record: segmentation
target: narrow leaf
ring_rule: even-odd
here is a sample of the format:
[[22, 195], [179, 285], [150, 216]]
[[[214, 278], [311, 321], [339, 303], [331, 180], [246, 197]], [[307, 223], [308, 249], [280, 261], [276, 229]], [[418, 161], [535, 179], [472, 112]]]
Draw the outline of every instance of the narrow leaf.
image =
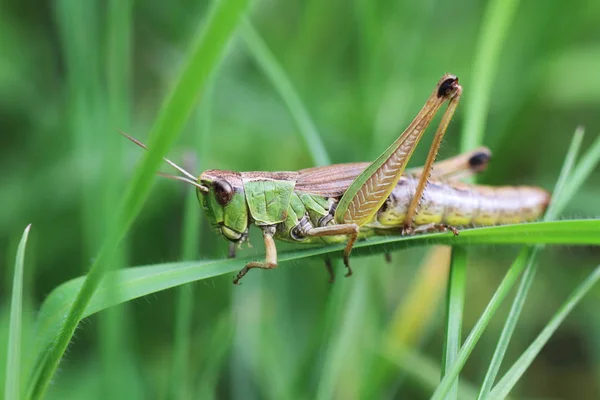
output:
[[112, 230], [108, 232], [103, 246], [67, 315], [63, 318], [53, 321], [60, 334], [38, 353], [38, 360], [34, 369], [28, 397], [35, 398], [42, 398], [79, 322], [84, 315], [89, 302], [100, 283], [115, 250], [140, 210], [149, 193], [155, 172], [161, 163], [162, 157], [177, 137], [192, 110], [210, 75], [217, 65], [229, 41], [246, 6], [247, 0], [223, 0], [214, 3], [198, 36], [194, 41], [187, 61], [170, 95], [164, 103], [153, 127], [148, 151], [141, 166], [137, 169], [117, 214], [118, 218]]
[[[447, 297], [446, 325], [446, 334], [444, 348], [444, 355], [442, 365], [442, 378], [454, 363], [456, 359], [461, 345], [462, 323], [465, 295], [466, 279], [467, 257], [467, 250], [463, 247], [454, 247], [452, 251], [452, 259], [448, 284]], [[458, 379], [456, 379], [452, 387], [446, 397], [446, 399], [456, 399], [458, 395]]]
[[491, 319], [502, 303], [518, 279], [528, 262], [528, 251], [522, 251], [509, 270], [475, 325], [466, 339], [457, 356], [456, 360], [448, 370], [432, 396], [432, 400], [439, 400], [443, 399], [453, 386], [461, 370], [481, 336], [487, 327]]
[[[478, 400], [483, 399], [487, 396], [493, 385], [514, 331], [529, 291], [537, 271], [537, 265], [536, 258], [541, 246], [536, 247], [531, 247], [522, 251], [529, 251], [529, 261], [516, 294], [507, 319], [505, 323], [489, 366], [478, 396]], [[552, 200], [544, 217], [544, 221], [549, 221], [555, 218], [562, 211], [559, 203], [560, 199], [565, 197], [564, 189], [572, 172], [583, 138], [584, 132], [582, 128], [577, 128], [573, 137], [553, 193]]]
[[598, 266], [579, 286], [559, 309], [551, 320], [534, 341], [514, 364], [491, 392], [489, 398], [492, 399], [504, 399], [510, 392], [521, 377], [525, 372], [559, 326], [573, 309], [600, 279], [600, 266]]
[[283, 68], [272, 53], [249, 21], [246, 20], [242, 26], [242, 36], [252, 55], [263, 70], [281, 97], [289, 111], [313, 159], [313, 162], [318, 166], [322, 166], [331, 164], [324, 145], [316, 128], [306, 108]]
[[469, 85], [472, 89], [466, 99], [466, 118], [461, 135], [461, 148], [463, 152], [481, 146], [485, 129], [485, 123], [489, 110], [489, 106], [493, 93], [493, 85], [497, 84], [496, 73], [498, 69], [502, 47], [517, 10], [519, 2], [518, 0], [492, 0], [488, 4], [481, 24], [481, 28], [473, 65], [473, 74], [472, 81]]
[[[109, 301], [104, 293], [106, 289], [104, 280], [92, 297], [81, 317], [83, 318], [109, 307], [140, 297], [187, 283], [238, 271], [247, 262], [252, 261], [254, 257], [247, 258], [161, 264], [152, 266], [129, 268], [118, 272], [117, 280], [119, 286], [116, 291], [120, 297]], [[466, 236], [469, 231], [463, 231], [457, 238], [443, 234], [432, 234], [410, 237], [380, 238], [356, 243], [352, 255], [371, 255], [409, 247], [433, 244], [447, 244], [464, 245], [472, 242], [479, 236], [486, 238], [479, 243], [492, 244], [500, 244], [507, 234], [493, 235], [489, 234], [502, 227], [491, 227], [471, 230], [475, 233]], [[514, 225], [510, 231], [511, 243], [519, 244], [519, 240], [526, 243], [562, 243], [556, 241], [556, 237], [565, 239], [567, 243], [578, 244], [570, 238], [577, 236], [575, 232], [594, 232], [596, 242], [600, 245], [600, 220], [575, 220]], [[61, 326], [59, 322], [64, 320], [72, 304], [84, 281], [82, 277], [67, 282], [54, 289], [43, 303], [38, 318], [38, 353], [45, 354], [42, 350], [55, 341]], [[312, 247], [302, 250], [283, 252], [278, 256], [282, 265], [285, 261], [296, 260], [333, 253], [340, 254], [345, 244], [320, 247]], [[460, 353], [472, 339], [467, 338]], [[497, 293], [493, 299], [506, 295]], [[547, 230], [545, 225], [549, 225], [553, 229]], [[252, 279], [251, 273], [244, 279]], [[554, 236], [558, 231], [561, 236]], [[493, 239], [499, 239], [498, 243]]]
[[4, 399], [8, 400], [17, 400], [21, 399], [20, 391], [21, 375], [21, 350], [22, 328], [23, 278], [25, 251], [31, 223], [25, 229], [17, 250], [14, 273], [12, 290], [8, 344], [5, 387]]

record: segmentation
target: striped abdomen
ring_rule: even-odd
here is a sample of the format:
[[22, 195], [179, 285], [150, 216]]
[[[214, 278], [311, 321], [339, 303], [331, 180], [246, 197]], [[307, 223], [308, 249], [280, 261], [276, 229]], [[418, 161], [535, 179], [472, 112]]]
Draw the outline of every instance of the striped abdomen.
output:
[[[540, 188], [524, 186], [501, 186], [497, 187], [456, 183], [430, 181], [426, 189], [415, 218], [414, 225], [419, 226], [434, 223], [448, 224], [454, 226], [484, 226], [525, 222], [537, 219], [544, 213], [550, 198], [549, 193]], [[415, 193], [418, 177], [410, 176], [403, 176], [391, 194], [367, 227], [379, 229], [388, 229], [400, 227], [404, 222], [408, 206]]]

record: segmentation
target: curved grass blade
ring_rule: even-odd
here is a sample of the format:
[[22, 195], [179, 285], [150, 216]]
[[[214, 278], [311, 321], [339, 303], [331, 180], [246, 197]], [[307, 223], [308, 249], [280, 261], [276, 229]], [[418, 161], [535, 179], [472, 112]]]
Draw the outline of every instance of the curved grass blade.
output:
[[316, 128], [300, 98], [286, 74], [284, 70], [250, 22], [247, 19], [242, 26], [242, 36], [255, 60], [261, 67], [285, 103], [313, 159], [314, 163], [318, 166], [322, 166], [331, 164], [325, 148]]
[[488, 398], [493, 399], [504, 399], [509, 393], [520, 378], [529, 367], [535, 358], [559, 326], [573, 309], [589, 291], [600, 279], [600, 266], [598, 266], [576, 289], [559, 309], [551, 320], [534, 341], [514, 364], [491, 392]]
[[470, 94], [465, 100], [465, 121], [461, 135], [461, 148], [463, 152], [481, 146], [485, 129], [485, 123], [489, 110], [489, 104], [492, 94], [502, 46], [514, 17], [519, 1], [515, 0], [492, 0], [487, 6], [482, 22], [481, 34], [478, 43], [474, 63]]
[[[519, 256], [510, 268], [504, 279], [465, 342], [461, 350], [456, 364], [452, 367], [452, 371], [443, 379], [436, 391], [433, 398], [441, 399], [447, 392], [451, 386], [453, 381], [457, 376], [483, 332], [486, 328], [491, 318], [506, 296], [520, 275], [526, 268], [531, 269], [535, 262], [537, 251], [534, 249], [526, 248], [521, 251]], [[574, 138], [575, 143], [570, 148], [570, 153], [567, 158], [567, 164], [574, 155], [577, 149], [576, 143], [578, 139]], [[563, 188], [562, 182], [565, 182], [561, 177], [557, 185], [557, 189]], [[552, 211], [557, 214], [561, 211], [558, 206]], [[556, 194], [560, 198], [561, 192], [559, 189]], [[546, 222], [541, 224], [553, 224], [557, 222]], [[580, 179], [581, 184], [584, 179]], [[577, 237], [577, 232], [573, 234]]]
[[557, 215], [556, 213], [555, 218], [561, 211], [565, 209], [568, 203], [579, 190], [584, 182], [597, 166], [600, 160], [600, 136], [598, 136], [590, 147], [581, 158], [573, 172], [565, 183], [564, 193], [556, 203]]
[[12, 290], [11, 303], [7, 356], [6, 374], [4, 399], [9, 400], [17, 400], [21, 398], [20, 392], [21, 386], [21, 350], [22, 328], [23, 279], [25, 251], [31, 225], [30, 223], [25, 229], [17, 250], [14, 273]]
[[117, 214], [117, 221], [107, 234], [104, 243], [69, 312], [59, 320], [54, 321], [60, 334], [55, 337], [53, 342], [45, 343], [46, 347], [40, 349], [29, 387], [28, 398], [42, 398], [77, 326], [82, 317], [107, 268], [107, 261], [112, 259], [115, 250], [140, 210], [149, 193], [155, 172], [162, 161], [162, 157], [177, 137], [193, 108], [209, 76], [216, 67], [229, 41], [246, 6], [248, 0], [223, 0], [214, 3], [198, 37], [194, 40], [188, 60], [171, 93], [162, 107], [152, 130], [148, 151], [130, 184]]
[[[446, 322], [446, 333], [444, 347], [444, 354], [442, 364], [442, 378], [454, 363], [457, 357], [461, 344], [462, 322], [465, 296], [467, 258], [467, 250], [463, 247], [455, 246], [452, 250], [452, 255], [449, 280], [448, 279]], [[456, 399], [458, 395], [458, 377], [454, 382], [452, 387], [446, 397], [446, 399]]]
[[[518, 289], [510, 311], [500, 336], [478, 396], [478, 400], [486, 397], [492, 388], [510, 341], [534, 278], [537, 270], [537, 264], [535, 261], [539, 247], [535, 247], [522, 250], [530, 252], [530, 261], [527, 266]], [[549, 221], [555, 219], [561, 210], [560, 200], [569, 195], [564, 189], [567, 182], [572, 173], [576, 158], [579, 152], [585, 131], [578, 127], [574, 135], [554, 190], [552, 200], [544, 217], [544, 220]]]
[[476, 344], [482, 335], [494, 315], [514, 285], [525, 268], [529, 261], [527, 252], [522, 251], [515, 261], [511, 266], [483, 312], [469, 334], [460, 350], [455, 362], [449, 369], [433, 394], [432, 399], [440, 400], [444, 398], [453, 385]]
[[[409, 247], [433, 244], [449, 244], [460, 245], [473, 244], [534, 243], [569, 244], [600, 244], [600, 220], [574, 220], [525, 224], [497, 227], [481, 228], [464, 231], [457, 237], [443, 233], [406, 237], [381, 238], [357, 242], [353, 251], [354, 255], [371, 255]], [[209, 260], [202, 262], [186, 262], [162, 264], [153, 266], [129, 268], [118, 272], [119, 276], [110, 278], [119, 280], [118, 292], [121, 297], [108, 301], [103, 293], [106, 289], [104, 281], [90, 299], [80, 317], [83, 318], [112, 306], [143, 296], [191, 282], [236, 272], [247, 262], [251, 261], [253, 257], [239, 259]], [[67, 315], [76, 295], [84, 283], [84, 276], [59, 285], [45, 300], [38, 316], [38, 353], [45, 348], [56, 339], [61, 327], [60, 323]], [[334, 253], [340, 255], [345, 245], [341, 244], [322, 247], [313, 247], [296, 251], [282, 252], [279, 257], [279, 261], [283, 262]], [[581, 231], [583, 243], [579, 243], [574, 239]]]

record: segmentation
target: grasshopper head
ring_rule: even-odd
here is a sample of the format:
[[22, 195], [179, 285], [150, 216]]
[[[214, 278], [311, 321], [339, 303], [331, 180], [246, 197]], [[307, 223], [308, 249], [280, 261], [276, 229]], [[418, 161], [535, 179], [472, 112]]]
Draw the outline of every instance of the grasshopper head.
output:
[[243, 186], [240, 174], [235, 172], [222, 170], [209, 170], [202, 173], [198, 179], [197, 194], [199, 200], [211, 225], [215, 228], [227, 239], [233, 242], [237, 242], [245, 238], [248, 227], [248, 209], [246, 204]]
[[[197, 191], [197, 196], [212, 226], [216, 229], [227, 239], [233, 242], [238, 242], [246, 238], [248, 229], [249, 215], [240, 174], [235, 172], [220, 170], [210, 170], [203, 173], [196, 179], [194, 175], [170, 160], [163, 157], [165, 162], [185, 176], [178, 176], [159, 173], [159, 175], [172, 179], [182, 181], [195, 187]], [[146, 145], [123, 132], [119, 132], [124, 136], [140, 147], [147, 149]]]

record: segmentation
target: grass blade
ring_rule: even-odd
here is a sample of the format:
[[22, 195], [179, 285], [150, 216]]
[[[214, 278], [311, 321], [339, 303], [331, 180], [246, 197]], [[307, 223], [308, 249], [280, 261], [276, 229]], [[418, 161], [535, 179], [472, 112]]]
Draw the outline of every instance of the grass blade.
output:
[[12, 290], [9, 331], [6, 372], [5, 389], [4, 398], [7, 400], [17, 400], [21, 398], [20, 392], [21, 386], [21, 350], [22, 328], [23, 279], [25, 251], [31, 223], [25, 229], [17, 249]]
[[[580, 150], [584, 135], [584, 128], [578, 127], [575, 132], [573, 137], [560, 173], [553, 192], [551, 201], [545, 214], [543, 220], [548, 221], [555, 220], [562, 211], [564, 207], [576, 192], [587, 177], [597, 162], [592, 164], [590, 169], [584, 176], [580, 176], [578, 180], [573, 183], [573, 170], [575, 162]], [[596, 150], [597, 156], [600, 156], [600, 149]], [[598, 145], [600, 145], [600, 140], [597, 140]], [[591, 160], [585, 163], [586, 166]]]
[[128, 188], [118, 213], [118, 221], [108, 233], [103, 246], [66, 317], [53, 323], [59, 323], [59, 334], [51, 343], [50, 347], [40, 351], [29, 389], [29, 397], [42, 398], [64, 352], [79, 322], [85, 313], [88, 304], [101, 281], [107, 267], [106, 262], [111, 259], [116, 248], [139, 212], [150, 190], [154, 175], [160, 164], [162, 157], [177, 137], [193, 108], [208, 78], [218, 63], [229, 40], [232, 36], [239, 19], [246, 7], [247, 0], [222, 0], [214, 3], [206, 22], [193, 44], [188, 60], [171, 93], [164, 104], [153, 127], [148, 151]]
[[326, 150], [314, 124], [300, 98], [282, 67], [249, 21], [246, 20], [242, 26], [242, 36], [246, 43], [252, 55], [268, 77], [286, 105], [316, 165], [321, 166], [331, 164]]
[[[487, 326], [492, 315], [486, 316], [489, 317], [485, 323], [480, 325], [479, 323], [495, 301], [496, 295], [501, 290], [505, 293], [499, 300], [498, 304], [494, 304], [493, 314], [504, 299], [507, 293], [514, 284], [521, 273], [525, 270], [527, 271], [523, 279], [527, 278], [521, 286], [516, 298], [520, 302], [524, 302], [527, 293], [520, 291], [527, 289], [533, 279], [535, 271], [534, 268], [538, 250], [529, 248], [524, 248], [517, 259], [510, 268], [508, 273], [485, 310], [480, 319], [471, 332], [459, 354], [459, 363], [452, 367], [452, 375], [457, 376], [479, 338]], [[555, 195], [561, 198], [567, 178], [571, 169], [582, 140], [583, 131], [579, 128], [575, 134], [555, 189]], [[436, 394], [442, 396], [450, 387], [452, 376], [447, 382], [445, 377], [436, 391]], [[550, 209], [551, 213], [550, 216], [558, 214], [561, 210], [559, 206], [555, 206]], [[517, 309], [511, 309], [511, 317], [517, 319], [519, 312]], [[510, 328], [505, 327], [506, 333], [503, 330], [503, 335], [508, 337]], [[512, 277], [505, 287], [504, 286], [508, 276]], [[473, 336], [475, 341], [471, 343], [469, 339]], [[546, 221], [541, 224], [556, 223]], [[493, 371], [487, 370], [490, 375], [489, 380]], [[501, 363], [501, 359], [499, 359], [495, 363]]]
[[481, 25], [481, 33], [479, 37], [473, 69], [473, 75], [470, 94], [466, 99], [466, 108], [465, 121], [461, 135], [461, 151], [468, 151], [481, 145], [485, 128], [485, 123], [489, 110], [489, 104], [492, 94], [492, 88], [498, 67], [502, 46], [517, 9], [519, 0], [493, 0], [488, 3]]
[[[452, 251], [452, 257], [449, 280], [448, 279], [446, 322], [446, 334], [444, 346], [444, 354], [442, 364], [442, 378], [454, 363], [461, 345], [462, 321], [464, 306], [466, 279], [467, 257], [467, 250], [463, 247], [454, 247]], [[456, 379], [445, 399], [456, 399], [458, 395], [458, 379]]]
[[577, 166], [565, 184], [565, 188], [563, 192], [564, 193], [557, 202], [556, 208], [559, 214], [566, 207], [568, 203], [579, 190], [585, 181], [597, 166], [600, 160], [600, 136], [598, 136], [588, 150], [583, 155], [577, 165]]
[[[191, 375], [188, 367], [189, 359], [194, 302], [194, 288], [191, 284], [178, 288], [175, 315], [175, 324], [173, 358], [173, 369], [171, 390], [173, 398], [192, 398], [192, 388]], [[198, 243], [200, 243], [200, 220], [202, 219], [195, 191], [190, 189], [186, 199], [183, 221], [182, 260], [193, 260], [198, 259], [199, 253]], [[214, 81], [208, 84], [207, 93], [197, 113], [199, 131], [196, 141], [195, 149], [200, 152], [198, 159], [203, 161], [208, 150], [205, 146], [210, 130]], [[200, 166], [191, 170], [203, 170]]]
[[490, 391], [502, 362], [504, 356], [513, 333], [521, 311], [527, 296], [528, 291], [532, 284], [537, 270], [537, 263], [538, 247], [523, 248], [523, 253], [527, 254], [528, 261], [510, 311], [500, 336], [493, 356], [478, 395], [478, 400], [486, 398]]
[[491, 319], [502, 303], [516, 282], [528, 263], [528, 252], [522, 251], [508, 271], [495, 293], [466, 339], [458, 354], [454, 363], [447, 371], [439, 385], [432, 396], [432, 400], [439, 400], [443, 399], [452, 387], [458, 375], [484, 331], [487, 327]]
[[[537, 264], [535, 261], [538, 251], [542, 247], [534, 247], [523, 251], [529, 251], [530, 255], [530, 261], [524, 273], [507, 319], [503, 328], [487, 372], [479, 392], [478, 400], [486, 397], [491, 390], [516, 326], [517, 322], [522, 310], [530, 288], [533, 282], [537, 269]], [[572, 172], [583, 138], [584, 132], [582, 128], [577, 128], [574, 135], [554, 190], [552, 200], [543, 219], [547, 221], [554, 219], [561, 211], [559, 200], [565, 197], [564, 188]]]
[[502, 399], [506, 397], [520, 378], [524, 373], [559, 326], [573, 309], [587, 293], [600, 279], [600, 266], [598, 266], [576, 289], [561, 307], [535, 340], [514, 364], [491, 392], [489, 398], [492, 399]]
[[[102, 292], [106, 290], [105, 283], [95, 292], [82, 314], [82, 318], [115, 305], [140, 297], [187, 283], [238, 271], [246, 262], [253, 261], [253, 256], [238, 259], [212, 260], [201, 262], [185, 262], [162, 264], [146, 267], [128, 268], [118, 272], [119, 286], [117, 291], [121, 297], [108, 302]], [[56, 338], [61, 325], [56, 322], [63, 320], [83, 283], [84, 276], [67, 282], [53, 290], [43, 303], [38, 318], [38, 345], [43, 349]], [[418, 245], [439, 244], [448, 244], [451, 240], [457, 245], [466, 244], [477, 236], [472, 236], [461, 239], [469, 231], [463, 231], [457, 238], [449, 237], [444, 234], [432, 234], [413, 237], [396, 237], [393, 242], [390, 238], [357, 242], [353, 250], [354, 255], [371, 255]], [[523, 242], [531, 242], [532, 238], [543, 244], [547, 239], [554, 243], [554, 236], [538, 235], [533, 227], [539, 228], [551, 224], [555, 229], [564, 227], [564, 237], [569, 238], [588, 227], [596, 236], [596, 244], [600, 244], [600, 220], [574, 220], [531, 224], [513, 225], [520, 230], [512, 236], [516, 244], [520, 238]], [[279, 261], [283, 262], [334, 253], [340, 254], [345, 245], [341, 244], [279, 253]], [[499, 227], [475, 229], [481, 234]], [[471, 339], [467, 338], [461, 352], [469, 344]], [[493, 299], [504, 294], [497, 292]], [[494, 241], [487, 241], [489, 245]], [[575, 244], [571, 239], [569, 243]], [[509, 273], [505, 279], [509, 279]]]
[[[106, 104], [103, 108], [108, 127], [104, 132], [118, 128], [128, 131], [130, 126], [130, 87], [132, 20], [133, 0], [112, 0], [108, 2], [107, 19], [103, 32], [106, 45], [105, 65], [100, 64], [106, 84]], [[128, 309], [124, 307], [116, 307], [103, 314], [99, 320], [99, 344], [103, 378], [101, 397], [111, 398], [120, 397], [135, 397], [134, 388], [128, 381], [129, 375], [125, 372], [132, 363], [131, 347], [127, 343], [128, 330], [127, 325], [129, 320]], [[104, 232], [112, 230], [107, 223], [116, 223], [116, 219], [104, 217], [111, 215], [120, 198], [125, 179], [122, 172], [124, 143], [119, 135], [101, 134], [102, 148], [108, 149], [111, 158], [103, 158], [100, 168], [103, 172], [103, 183], [95, 188], [103, 196], [97, 196], [100, 200], [100, 204], [92, 209], [102, 217]], [[121, 268], [127, 263], [127, 246], [123, 246], [114, 253], [114, 258], [107, 263], [110, 270]], [[118, 295], [108, 291], [107, 296], [114, 297]], [[92, 119], [87, 124], [92, 125], [97, 122]]]

